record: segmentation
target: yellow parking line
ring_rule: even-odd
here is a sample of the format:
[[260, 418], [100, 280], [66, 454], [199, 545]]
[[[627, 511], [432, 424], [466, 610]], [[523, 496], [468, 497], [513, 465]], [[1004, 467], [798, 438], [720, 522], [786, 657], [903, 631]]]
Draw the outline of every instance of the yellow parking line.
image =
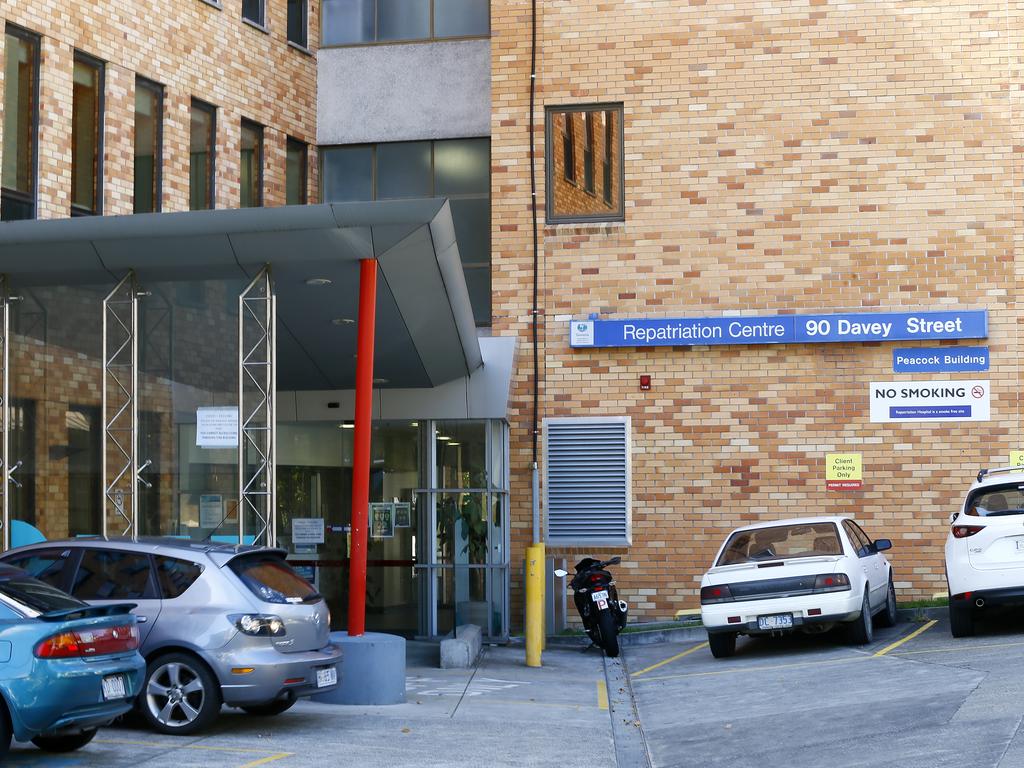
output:
[[919, 654], [961, 651], [968, 649], [972, 651], [996, 648], [1018, 647], [1024, 646], [1024, 642], [1010, 642], [1008, 643], [980, 644], [958, 645], [907, 651], [900, 652], [892, 655], [900, 657]]
[[599, 710], [608, 710], [608, 695], [606, 683], [603, 679], [602, 680], [597, 681], [597, 697]]
[[900, 646], [910, 640], [918, 636], [932, 627], [937, 624], [937, 620], [931, 620], [908, 635], [878, 651], [873, 655], [876, 657], [884, 656], [890, 651]]
[[288, 757], [292, 756], [291, 753], [280, 753], [255, 760], [244, 764], [239, 768], [251, 768]]
[[704, 642], [688, 649], [685, 651], [633, 673], [630, 677], [636, 677], [661, 667], [686, 656], [700, 649], [708, 647], [708, 642]]

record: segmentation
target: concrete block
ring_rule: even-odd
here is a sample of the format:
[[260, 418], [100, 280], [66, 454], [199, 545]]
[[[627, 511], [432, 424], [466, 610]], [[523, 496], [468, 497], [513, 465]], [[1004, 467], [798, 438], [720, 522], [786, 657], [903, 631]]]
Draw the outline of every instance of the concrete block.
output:
[[482, 645], [482, 629], [476, 625], [469, 624], [457, 626], [454, 638], [445, 639], [441, 642], [440, 653], [441, 668], [468, 668], [473, 666], [480, 653]]
[[313, 696], [312, 701], [335, 704], [364, 705], [383, 705], [405, 703], [406, 653], [406, 642], [403, 637], [379, 633], [367, 633], [358, 637], [349, 637], [347, 632], [331, 632], [331, 642], [342, 646], [343, 658], [339, 671], [339, 685], [332, 691]]

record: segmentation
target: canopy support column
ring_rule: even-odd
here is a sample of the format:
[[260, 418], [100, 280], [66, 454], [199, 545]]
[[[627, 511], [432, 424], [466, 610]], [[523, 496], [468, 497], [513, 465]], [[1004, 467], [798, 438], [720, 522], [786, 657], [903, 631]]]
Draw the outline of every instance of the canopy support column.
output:
[[377, 263], [375, 259], [362, 259], [360, 263], [360, 280], [357, 336], [357, 350], [355, 392], [355, 419], [353, 461], [353, 480], [351, 518], [351, 542], [349, 588], [348, 636], [359, 636], [365, 633], [365, 613], [369, 490], [371, 451], [372, 413]]

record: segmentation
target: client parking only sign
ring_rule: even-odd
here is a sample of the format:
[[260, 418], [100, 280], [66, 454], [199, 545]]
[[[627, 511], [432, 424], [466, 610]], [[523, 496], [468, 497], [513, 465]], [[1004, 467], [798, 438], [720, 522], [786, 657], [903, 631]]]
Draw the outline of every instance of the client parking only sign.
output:
[[870, 422], [988, 421], [990, 417], [990, 382], [982, 380], [964, 381], [870, 382]]

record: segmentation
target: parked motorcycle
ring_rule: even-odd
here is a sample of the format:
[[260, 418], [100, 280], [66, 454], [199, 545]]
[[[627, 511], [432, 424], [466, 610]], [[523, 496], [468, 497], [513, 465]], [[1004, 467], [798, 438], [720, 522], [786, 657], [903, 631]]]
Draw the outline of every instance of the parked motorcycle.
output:
[[[605, 568], [620, 564], [621, 558], [617, 556], [603, 562], [589, 557], [582, 559], [575, 567], [576, 572], [570, 584], [574, 592], [574, 602], [593, 645], [603, 648], [608, 657], [616, 657], [619, 653], [618, 634], [627, 624], [628, 604], [618, 599], [615, 583], [611, 573]], [[567, 576], [566, 571], [559, 569], [554, 574], [560, 577]]]

